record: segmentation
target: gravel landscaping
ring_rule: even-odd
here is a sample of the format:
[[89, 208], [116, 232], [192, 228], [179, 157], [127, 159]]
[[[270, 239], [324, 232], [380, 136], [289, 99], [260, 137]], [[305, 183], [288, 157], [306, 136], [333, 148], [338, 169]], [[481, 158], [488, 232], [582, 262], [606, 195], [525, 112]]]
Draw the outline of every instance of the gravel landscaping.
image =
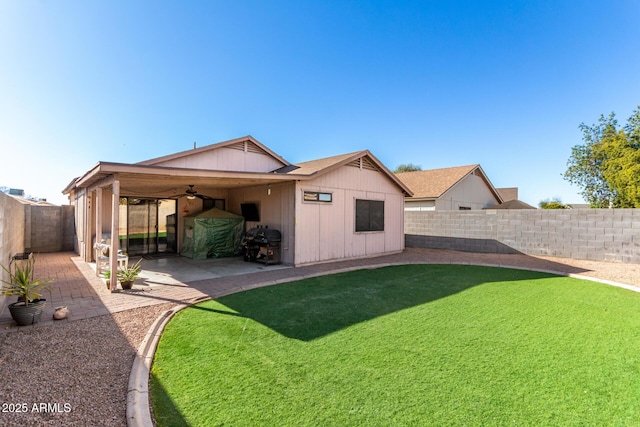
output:
[[0, 334], [0, 376], [3, 380], [0, 386], [0, 401], [3, 405], [0, 417], [0, 425], [31, 426], [126, 426], [125, 410], [128, 379], [135, 352], [153, 322], [160, 313], [174, 306], [174, 304], [161, 304], [73, 322], [62, 321], [46, 326], [22, 329], [18, 331]]

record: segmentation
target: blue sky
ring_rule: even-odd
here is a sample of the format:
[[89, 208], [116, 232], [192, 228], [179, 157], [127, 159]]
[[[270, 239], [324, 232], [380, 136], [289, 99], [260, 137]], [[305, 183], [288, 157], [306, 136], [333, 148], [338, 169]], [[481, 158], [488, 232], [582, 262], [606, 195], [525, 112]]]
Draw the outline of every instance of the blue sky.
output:
[[0, 0], [0, 186], [16, 187], [59, 204], [66, 201], [60, 190], [99, 161], [134, 162], [200, 146], [250, 134], [292, 163], [369, 148], [390, 169], [409, 161], [427, 169], [480, 163], [495, 187], [520, 187], [520, 199], [534, 205], [544, 198], [559, 197], [566, 202], [582, 202], [579, 191], [561, 178], [572, 146], [581, 143], [580, 122], [594, 123], [600, 115], [614, 111], [623, 123], [640, 103], [640, 3], [636, 1], [238, 1], [64, 1]]

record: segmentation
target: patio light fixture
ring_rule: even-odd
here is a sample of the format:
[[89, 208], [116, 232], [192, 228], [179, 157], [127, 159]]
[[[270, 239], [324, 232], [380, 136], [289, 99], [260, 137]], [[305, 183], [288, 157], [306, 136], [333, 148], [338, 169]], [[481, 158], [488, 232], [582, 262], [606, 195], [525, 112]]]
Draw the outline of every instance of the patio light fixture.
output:
[[197, 191], [193, 189], [194, 185], [189, 185], [189, 190], [188, 188], [185, 192], [187, 196], [187, 199], [192, 200], [194, 200], [196, 197]]

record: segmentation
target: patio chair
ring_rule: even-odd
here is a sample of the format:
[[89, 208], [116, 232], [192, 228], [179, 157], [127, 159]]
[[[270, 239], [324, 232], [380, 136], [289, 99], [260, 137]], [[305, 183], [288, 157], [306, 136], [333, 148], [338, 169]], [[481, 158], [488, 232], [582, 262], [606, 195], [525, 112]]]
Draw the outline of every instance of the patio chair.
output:
[[[109, 253], [110, 245], [105, 242], [101, 243], [97, 243], [93, 246], [96, 252], [96, 276], [100, 276], [102, 274], [106, 271], [110, 269], [110, 260]], [[124, 254], [120, 249], [117, 254], [117, 261], [118, 269], [126, 269], [128, 266], [128, 256]]]

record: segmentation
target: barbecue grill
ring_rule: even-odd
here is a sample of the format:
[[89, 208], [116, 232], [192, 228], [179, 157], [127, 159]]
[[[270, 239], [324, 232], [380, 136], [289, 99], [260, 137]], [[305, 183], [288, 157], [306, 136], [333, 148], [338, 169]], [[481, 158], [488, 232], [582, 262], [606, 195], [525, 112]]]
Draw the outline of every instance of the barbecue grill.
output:
[[262, 262], [266, 265], [271, 264], [279, 264], [281, 261], [280, 255], [281, 239], [281, 234], [279, 230], [259, 226], [250, 229], [246, 232], [242, 244], [244, 255], [244, 261]]

